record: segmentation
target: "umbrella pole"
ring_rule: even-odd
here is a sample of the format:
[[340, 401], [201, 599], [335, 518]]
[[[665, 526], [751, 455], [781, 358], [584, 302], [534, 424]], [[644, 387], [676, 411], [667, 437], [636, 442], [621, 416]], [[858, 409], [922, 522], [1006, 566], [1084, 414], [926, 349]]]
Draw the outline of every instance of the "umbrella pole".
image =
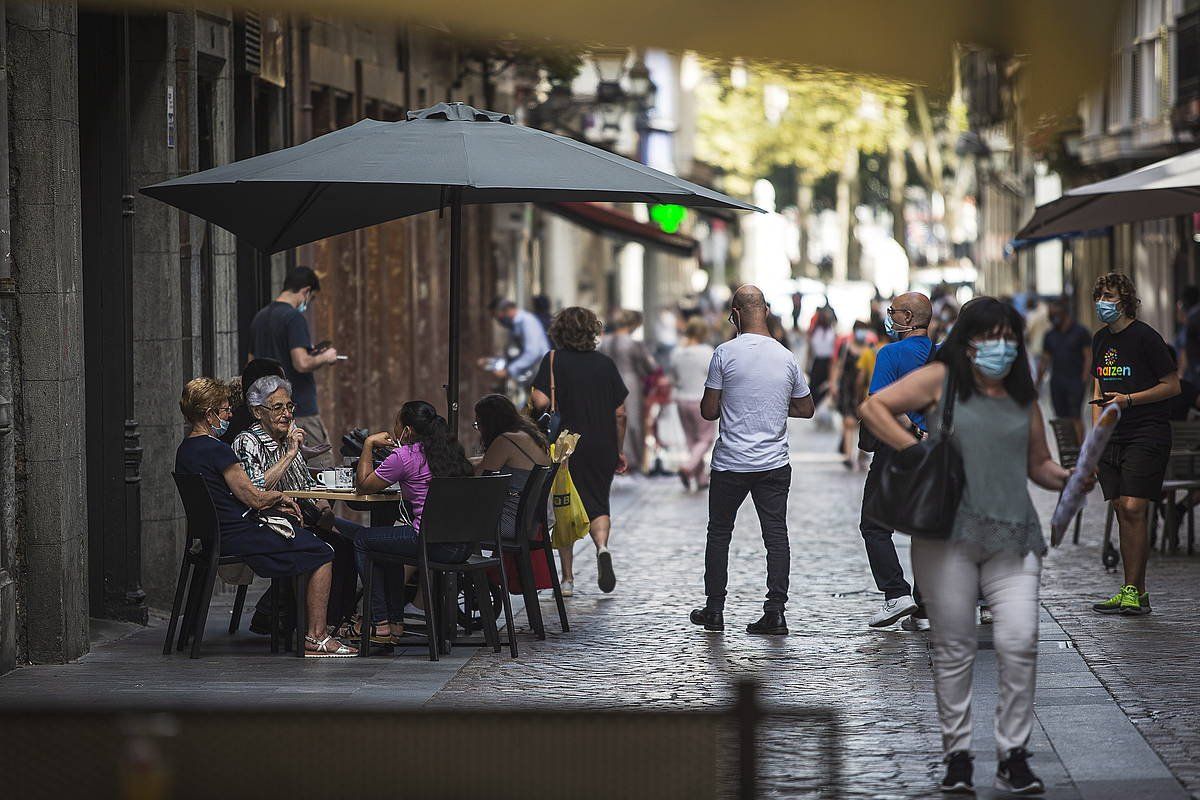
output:
[[452, 188], [451, 193], [451, 237], [450, 241], [449, 314], [448, 343], [449, 341], [447, 396], [447, 420], [450, 431], [456, 438], [458, 434], [460, 341], [462, 244], [462, 188]]

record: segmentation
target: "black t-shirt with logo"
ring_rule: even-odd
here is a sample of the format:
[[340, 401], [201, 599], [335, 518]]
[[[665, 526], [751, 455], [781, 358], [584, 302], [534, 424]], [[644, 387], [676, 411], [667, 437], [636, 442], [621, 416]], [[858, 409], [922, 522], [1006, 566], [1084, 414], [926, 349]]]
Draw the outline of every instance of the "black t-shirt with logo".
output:
[[[1147, 390], [1158, 384], [1162, 378], [1175, 371], [1176, 363], [1167, 345], [1155, 330], [1140, 320], [1136, 320], [1119, 333], [1112, 333], [1107, 326], [1097, 331], [1093, 338], [1093, 374], [1099, 382], [1101, 391], [1125, 395]], [[1168, 400], [1122, 409], [1122, 418], [1113, 436], [1113, 441], [1124, 442], [1136, 437], [1140, 438], [1149, 437], [1169, 442], [1171, 405]]]

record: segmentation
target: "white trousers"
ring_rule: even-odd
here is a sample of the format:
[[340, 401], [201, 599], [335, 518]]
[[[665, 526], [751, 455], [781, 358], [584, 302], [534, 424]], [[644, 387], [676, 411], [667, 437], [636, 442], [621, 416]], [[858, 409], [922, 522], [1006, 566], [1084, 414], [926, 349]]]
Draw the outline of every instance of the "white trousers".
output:
[[999, 759], [1005, 757], [1010, 749], [1026, 746], [1032, 732], [1038, 638], [1040, 555], [1003, 553], [984, 557], [979, 546], [913, 537], [911, 554], [916, 583], [920, 586], [932, 628], [934, 678], [945, 754], [971, 748], [971, 710], [973, 666], [977, 649], [976, 604], [980, 589], [994, 616], [994, 645], [998, 661], [998, 700], [995, 718], [995, 737]]

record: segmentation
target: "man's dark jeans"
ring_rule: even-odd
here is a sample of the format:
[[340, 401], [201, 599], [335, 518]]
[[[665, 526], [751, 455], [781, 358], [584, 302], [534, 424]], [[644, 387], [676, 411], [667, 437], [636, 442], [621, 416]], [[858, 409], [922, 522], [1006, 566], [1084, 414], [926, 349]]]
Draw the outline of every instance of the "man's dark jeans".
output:
[[[894, 531], [880, 526], [860, 515], [860, 531], [864, 540], [870, 567], [878, 589], [884, 593], [887, 600], [915, 593], [913, 589], [905, 579], [892, 538]], [[884, 445], [880, 444], [875, 452], [864, 486], [864, 509], [868, 501], [879, 489], [881, 474], [894, 451]], [[915, 599], [921, 603], [919, 596]]]
[[784, 611], [789, 583], [790, 553], [786, 520], [787, 503], [792, 469], [789, 465], [768, 471], [746, 473], [712, 470], [709, 487], [709, 518], [705, 559], [705, 589], [708, 609], [723, 610], [728, 578], [728, 553], [737, 512], [747, 495], [751, 496], [758, 515], [767, 552], [767, 597], [763, 608], [767, 611]]

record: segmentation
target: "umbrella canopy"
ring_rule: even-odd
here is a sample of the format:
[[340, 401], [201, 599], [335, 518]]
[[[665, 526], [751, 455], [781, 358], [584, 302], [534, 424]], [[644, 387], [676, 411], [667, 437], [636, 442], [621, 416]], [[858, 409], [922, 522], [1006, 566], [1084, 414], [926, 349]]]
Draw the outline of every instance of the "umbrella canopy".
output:
[[1118, 177], [1071, 189], [1060, 198], [1037, 208], [1032, 218], [1016, 235], [1017, 240], [1046, 238], [1104, 228], [1115, 224], [1190, 214], [1200, 211], [1200, 149], [1166, 159]]
[[408, 114], [408, 121], [384, 122], [367, 119], [299, 145], [146, 187], [141, 192], [227, 229], [269, 254], [344, 232], [453, 204], [455, 189], [463, 204], [599, 200], [657, 203], [756, 210], [752, 205], [577, 141], [513, 123], [510, 115], [478, 110], [460, 103], [441, 104]]
[[449, 206], [451, 211], [447, 408], [451, 430], [457, 431], [459, 385], [462, 236], [463, 204], [600, 200], [676, 204], [685, 206], [761, 210], [728, 196], [568, 138], [514, 124], [510, 115], [480, 110], [461, 103], [442, 103], [410, 114], [405, 122], [365, 121], [296, 146], [146, 187], [141, 192], [215, 224], [269, 253], [382, 222]]

